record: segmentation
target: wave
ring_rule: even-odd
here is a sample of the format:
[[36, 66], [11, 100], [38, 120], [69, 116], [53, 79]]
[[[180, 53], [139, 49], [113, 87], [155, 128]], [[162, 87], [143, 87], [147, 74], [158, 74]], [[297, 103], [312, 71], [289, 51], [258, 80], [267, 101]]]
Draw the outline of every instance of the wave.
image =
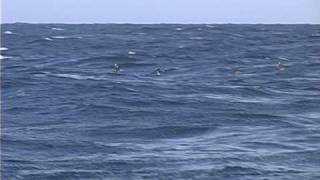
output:
[[52, 36], [52, 38], [57, 39], [66, 39], [68, 37], [64, 36]]
[[202, 37], [191, 37], [188, 39], [195, 40], [202, 40], [204, 38]]
[[279, 60], [289, 61], [289, 59], [285, 57], [278, 57]]
[[314, 33], [316, 34], [312, 34], [311, 37], [318, 38], [320, 38], [320, 33]]
[[128, 54], [131, 55], [135, 55], [137, 53], [133, 51], [128, 51]]
[[211, 28], [216, 28], [218, 26], [210, 25], [205, 25], [206, 27]]
[[68, 36], [53, 36], [50, 38], [55, 39], [83, 39], [83, 37], [81, 36], [75, 35], [72, 35]]
[[16, 34], [11, 31], [5, 31], [4, 34], [7, 34], [9, 35]]
[[44, 40], [51, 41], [53, 41], [53, 39], [46, 37], [45, 36]]
[[277, 104], [282, 103], [283, 100], [281, 99], [276, 100], [273, 98], [255, 97], [244, 97], [228, 95], [224, 94], [222, 95], [210, 94], [206, 94], [208, 95], [204, 95], [204, 97], [211, 99], [223, 100], [231, 102], [248, 103], [255, 103], [272, 104]]
[[11, 59], [13, 57], [5, 56], [0, 55], [0, 58], [1, 60], [6, 59]]
[[90, 76], [78, 74], [72, 74], [56, 73], [45, 72], [43, 73], [51, 76], [53, 76], [63, 78], [67, 78], [77, 80], [107, 80], [106, 78], [94, 76]]
[[51, 27], [51, 30], [58, 31], [64, 31], [66, 29], [53, 27], [52, 29]]
[[129, 129], [123, 130], [121, 134], [120, 133], [116, 133], [111, 129], [107, 132], [100, 128], [96, 129], [89, 130], [90, 135], [99, 136], [108, 135], [111, 137], [115, 137], [124, 138], [122, 137], [132, 138], [163, 139], [187, 138], [202, 135], [213, 131], [216, 129], [212, 127], [192, 126], [159, 126], [161, 127], [147, 128], [139, 128]]
[[1, 51], [7, 51], [9, 49], [5, 47], [1, 47], [0, 50]]

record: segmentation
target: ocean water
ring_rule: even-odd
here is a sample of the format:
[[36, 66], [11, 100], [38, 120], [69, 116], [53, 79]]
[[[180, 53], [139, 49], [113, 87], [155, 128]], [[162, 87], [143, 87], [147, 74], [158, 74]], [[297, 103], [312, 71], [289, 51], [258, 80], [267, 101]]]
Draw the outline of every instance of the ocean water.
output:
[[[1, 32], [2, 39], [1, 46], [1, 95], [2, 101], [1, 120], [2, 180], [40, 180], [55, 179], [59, 180], [142, 179], [160, 179], [164, 180], [189, 179], [209, 180], [216, 179], [257, 180], [280, 179], [320, 179], [320, 25], [181, 25], [177, 24], [150, 25], [110, 24], [80, 25], [52, 24], [3, 24]], [[114, 63], [120, 67], [120, 71], [114, 73]]]

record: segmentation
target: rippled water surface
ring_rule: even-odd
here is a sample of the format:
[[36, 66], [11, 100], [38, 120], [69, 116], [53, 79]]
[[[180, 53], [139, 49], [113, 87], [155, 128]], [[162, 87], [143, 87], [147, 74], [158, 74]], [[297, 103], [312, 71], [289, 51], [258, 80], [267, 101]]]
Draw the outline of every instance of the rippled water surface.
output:
[[[2, 177], [6, 180], [25, 179], [29, 180], [60, 179], [74, 180], [79, 179], [242, 179], [246, 180], [279, 179], [320, 179], [320, 25], [112, 25], [73, 25], [51, 24], [34, 25], [26, 24], [4, 24], [2, 28], [2, 41], [1, 52], [2, 70], [1, 74], [2, 92]], [[118, 73], [114, 73], [114, 63], [121, 68]]]

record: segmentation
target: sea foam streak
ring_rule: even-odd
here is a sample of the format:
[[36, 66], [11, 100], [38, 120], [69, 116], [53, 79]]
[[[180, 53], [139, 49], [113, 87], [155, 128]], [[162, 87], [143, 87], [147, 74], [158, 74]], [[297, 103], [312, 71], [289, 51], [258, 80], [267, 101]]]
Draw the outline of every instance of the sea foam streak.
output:
[[1, 51], [7, 51], [9, 49], [5, 47], [1, 47], [0, 50]]
[[68, 37], [63, 36], [52, 36], [52, 38], [57, 39], [64, 39]]
[[13, 57], [4, 56], [0, 55], [0, 59], [2, 60], [3, 59], [9, 59]]
[[10, 35], [15, 34], [11, 31], [5, 31], [4, 34], [6, 34]]
[[53, 39], [47, 37], [43, 38], [48, 41], [53, 41]]
[[135, 55], [137, 53], [133, 51], [128, 51], [128, 54], [131, 55]]
[[59, 31], [63, 31], [65, 29], [61, 28], [57, 28], [53, 27], [55, 28], [51, 28], [51, 30]]
[[106, 78], [99, 77], [93, 76], [83, 75], [77, 74], [73, 74], [59, 73], [43, 72], [45, 74], [57, 77], [66, 78], [68, 78], [78, 80], [106, 80]]

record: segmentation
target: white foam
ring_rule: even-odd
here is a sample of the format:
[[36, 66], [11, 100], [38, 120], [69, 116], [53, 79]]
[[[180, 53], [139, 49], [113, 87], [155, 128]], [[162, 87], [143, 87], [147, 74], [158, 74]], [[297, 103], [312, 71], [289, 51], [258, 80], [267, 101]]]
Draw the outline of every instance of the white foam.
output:
[[182, 28], [177, 28], [174, 30], [181, 31], [184, 29]]
[[278, 59], [287, 61], [290, 60], [284, 57], [278, 57]]
[[231, 33], [230, 35], [236, 37], [245, 37], [243, 35], [235, 33]]
[[316, 33], [314, 34], [310, 35], [313, 37], [320, 37], [320, 33]]
[[60, 28], [56, 28], [54, 27], [50, 29], [52, 30], [59, 31], [63, 31], [65, 29]]
[[105, 80], [105, 78], [100, 77], [90, 76], [75, 74], [55, 74], [47, 72], [43, 72], [46, 74], [47, 74], [58, 77], [67, 78], [79, 80]]
[[211, 28], [215, 28], [217, 26], [210, 25], [206, 25], [206, 27]]
[[7, 51], [9, 49], [5, 47], [1, 47], [0, 50], [1, 51]]
[[53, 41], [53, 39], [47, 37], [43, 39], [45, 39], [45, 40], [49, 41]]
[[204, 38], [200, 37], [190, 37], [191, 40], [202, 40]]
[[138, 92], [140, 91], [132, 88], [125, 88], [128, 90], [134, 92]]
[[133, 51], [128, 51], [128, 54], [131, 55], [135, 55], [137, 53]]
[[47, 75], [43, 74], [36, 74], [33, 76], [38, 77], [45, 77]]
[[308, 112], [310, 113], [299, 114], [305, 117], [315, 119], [319, 119], [320, 117], [320, 113], [318, 112]]
[[208, 94], [204, 95], [205, 98], [221, 100], [226, 100], [231, 102], [235, 102], [252, 103], [257, 103], [272, 104], [281, 103], [282, 101], [281, 99], [277, 100], [275, 100], [268, 98], [262, 98], [264, 97], [258, 98], [253, 98], [241, 97], [229, 95], [221, 95], [211, 94]]
[[83, 39], [83, 37], [82, 36], [78, 36], [72, 35], [70, 36], [53, 36], [50, 38], [57, 39], [71, 39], [69, 38], [78, 39]]
[[75, 74], [55, 74], [55, 76], [69, 78], [80, 80], [83, 80], [92, 78], [94, 77], [88, 76], [83, 76]]
[[0, 60], [5, 59], [9, 59], [13, 57], [4, 56], [0, 55]]
[[4, 34], [15, 34], [13, 32], [9, 31], [5, 31]]
[[277, 35], [283, 35], [288, 33], [286, 32], [272, 32], [272, 34]]
[[52, 38], [57, 39], [65, 39], [67, 37], [63, 36], [52, 36]]
[[17, 96], [21, 96], [19, 97], [23, 96], [26, 96], [27, 95], [25, 91], [21, 90], [18, 90], [17, 92]]

